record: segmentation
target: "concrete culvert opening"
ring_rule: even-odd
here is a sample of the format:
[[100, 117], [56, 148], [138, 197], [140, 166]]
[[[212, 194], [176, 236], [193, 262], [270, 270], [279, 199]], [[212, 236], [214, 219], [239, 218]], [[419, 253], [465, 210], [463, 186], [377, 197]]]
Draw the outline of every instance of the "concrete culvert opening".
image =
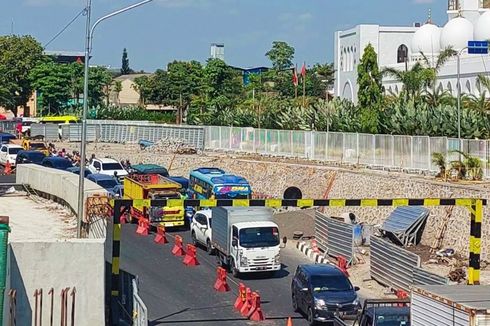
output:
[[300, 189], [296, 187], [289, 187], [284, 191], [283, 198], [286, 199], [302, 199], [302, 193]]

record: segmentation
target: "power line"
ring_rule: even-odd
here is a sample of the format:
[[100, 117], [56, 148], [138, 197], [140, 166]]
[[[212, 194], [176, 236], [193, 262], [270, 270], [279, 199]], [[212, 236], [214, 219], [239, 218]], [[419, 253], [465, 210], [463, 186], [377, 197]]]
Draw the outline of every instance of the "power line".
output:
[[46, 49], [49, 44], [50, 44], [60, 36], [72, 23], [76, 21], [77, 18], [86, 12], [86, 8], [84, 8], [64, 27], [55, 35], [45, 44], [43, 48]]

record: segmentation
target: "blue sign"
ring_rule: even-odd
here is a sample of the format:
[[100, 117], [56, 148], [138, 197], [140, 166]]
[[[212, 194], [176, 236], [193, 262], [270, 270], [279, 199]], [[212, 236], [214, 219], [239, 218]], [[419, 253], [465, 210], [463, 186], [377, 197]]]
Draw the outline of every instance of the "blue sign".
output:
[[468, 53], [471, 54], [488, 54], [489, 44], [489, 42], [487, 41], [468, 41]]

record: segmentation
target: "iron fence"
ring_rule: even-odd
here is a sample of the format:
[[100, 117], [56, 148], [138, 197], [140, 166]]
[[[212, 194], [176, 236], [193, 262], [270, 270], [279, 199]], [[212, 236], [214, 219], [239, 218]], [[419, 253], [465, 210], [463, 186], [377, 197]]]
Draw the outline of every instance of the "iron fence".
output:
[[135, 279], [133, 279], [132, 282], [133, 307], [133, 325], [136, 326], [148, 326], [148, 313], [147, 308], [140, 296], [138, 294], [138, 288], [137, 283]]
[[294, 157], [324, 161], [333, 161], [341, 163], [364, 165], [371, 168], [404, 170], [408, 172], [429, 173], [438, 173], [438, 168], [432, 161], [432, 153], [437, 152], [444, 154], [448, 161], [459, 160], [459, 154], [453, 151], [460, 149], [465, 153], [479, 158], [482, 162], [485, 177], [490, 177], [490, 141], [439, 137], [395, 135], [381, 135], [354, 133], [278, 130], [233, 127], [207, 126], [205, 148], [213, 150], [227, 150], [278, 156]]
[[331, 256], [343, 256], [348, 262], [352, 261], [354, 254], [354, 247], [353, 242], [354, 240], [353, 225], [344, 223], [336, 220], [316, 210], [315, 215], [315, 238], [317, 241], [318, 247], [324, 252]]

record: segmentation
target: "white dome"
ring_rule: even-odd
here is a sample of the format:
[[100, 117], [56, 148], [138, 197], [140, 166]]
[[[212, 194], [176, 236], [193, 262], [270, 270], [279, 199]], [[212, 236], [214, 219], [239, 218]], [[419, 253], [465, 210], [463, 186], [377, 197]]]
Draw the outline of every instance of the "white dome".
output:
[[441, 33], [440, 28], [435, 25], [431, 23], [427, 23], [418, 29], [414, 34], [412, 39], [411, 46], [412, 54], [419, 54], [421, 51], [425, 54], [436, 54], [440, 52], [440, 37]]
[[448, 22], [444, 27], [441, 33], [441, 39], [440, 44], [442, 49], [446, 49], [446, 48], [451, 46], [455, 50], [460, 50], [467, 46], [468, 41], [473, 40], [473, 24], [468, 20], [462, 17], [456, 17]]
[[475, 26], [474, 37], [474, 39], [479, 41], [490, 40], [490, 11], [487, 11], [479, 18]]

